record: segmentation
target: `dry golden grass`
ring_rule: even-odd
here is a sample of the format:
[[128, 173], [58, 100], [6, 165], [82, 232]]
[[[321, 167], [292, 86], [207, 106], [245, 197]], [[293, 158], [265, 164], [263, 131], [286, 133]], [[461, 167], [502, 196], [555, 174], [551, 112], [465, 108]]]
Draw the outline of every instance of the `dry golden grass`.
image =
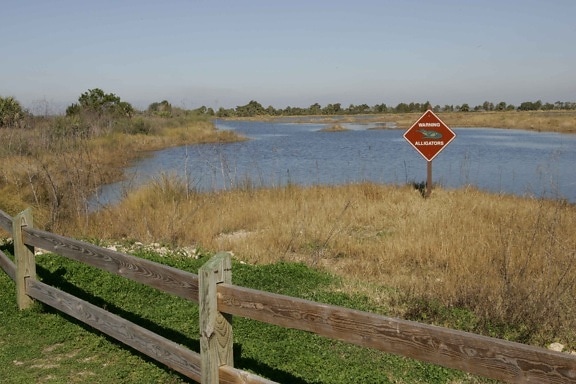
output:
[[[498, 112], [437, 112], [438, 117], [451, 127], [479, 127], [520, 129], [569, 133], [576, 133], [576, 111], [500, 111]], [[361, 116], [361, 122], [374, 122], [378, 123], [389, 122], [395, 122], [398, 128], [408, 129], [423, 113], [386, 113], [388, 114], [366, 115]], [[352, 123], [359, 120], [359, 116], [352, 115], [348, 116], [336, 116], [314, 117], [314, 122], [335, 123]], [[307, 121], [312, 117], [300, 117], [300, 121]]]
[[488, 127], [525, 129], [529, 130], [558, 132], [567, 133], [576, 133], [576, 111], [507, 111], [505, 112], [500, 112], [442, 113], [438, 114], [444, 122], [452, 126], [463, 126]]
[[130, 135], [117, 132], [98, 137], [90, 141], [90, 148], [102, 155], [106, 155], [116, 161], [120, 158], [123, 161], [115, 164], [116, 169], [120, 165], [127, 161], [132, 161], [144, 152], [167, 148], [169, 147], [194, 143], [230, 142], [239, 140], [238, 136], [232, 131], [217, 131], [212, 123], [205, 121], [199, 121], [177, 127], [165, 128], [153, 134], [140, 134]]
[[[4, 192], [0, 200], [0, 209], [4, 209], [10, 214], [15, 214], [26, 207], [33, 206], [35, 210], [36, 224], [46, 229], [63, 231], [66, 226], [75, 226], [78, 221], [82, 222], [85, 218], [86, 201], [93, 195], [99, 186], [121, 179], [125, 167], [135, 160], [151, 151], [173, 146], [196, 143], [227, 142], [241, 140], [233, 131], [218, 131], [210, 121], [196, 119], [172, 120], [165, 121], [153, 118], [142, 123], [151, 128], [149, 133], [127, 133], [120, 129], [107, 132], [89, 137], [74, 132], [74, 121], [59, 117], [51, 120], [32, 121], [29, 129], [0, 129], [0, 140], [3, 144], [3, 149], [0, 153], [2, 164], [0, 168], [0, 191]], [[118, 124], [134, 124], [134, 121], [123, 121]]]
[[341, 125], [336, 123], [326, 127], [326, 128], [321, 129], [322, 132], [337, 132], [346, 131], [348, 130]]
[[271, 263], [283, 260], [296, 261], [327, 270], [343, 277], [349, 290], [360, 290], [383, 302], [415, 300], [437, 301], [448, 307], [464, 307], [474, 312], [486, 330], [493, 323], [522, 324], [513, 337], [523, 340], [536, 338], [535, 334], [571, 339], [576, 321], [576, 233], [576, 207], [561, 201], [547, 201], [485, 193], [472, 188], [457, 190], [435, 189], [431, 198], [425, 199], [411, 187], [385, 186], [367, 183], [332, 187], [317, 186], [304, 188], [292, 186], [276, 189], [241, 190], [204, 194], [189, 192], [183, 182], [169, 177], [164, 177], [141, 189], [116, 206], [94, 214], [82, 235], [113, 239], [122, 238], [146, 242], [159, 241], [182, 245], [195, 245], [211, 251], [229, 250], [240, 260], [250, 263]]

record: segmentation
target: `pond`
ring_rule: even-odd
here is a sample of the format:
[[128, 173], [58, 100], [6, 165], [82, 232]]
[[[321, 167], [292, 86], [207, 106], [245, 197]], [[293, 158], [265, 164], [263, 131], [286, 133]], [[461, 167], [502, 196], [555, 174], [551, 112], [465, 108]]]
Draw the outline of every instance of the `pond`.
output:
[[[376, 129], [378, 124], [370, 123], [339, 124], [348, 130], [336, 132], [322, 132], [328, 125], [318, 123], [224, 121], [216, 120], [216, 128], [223, 130], [233, 130], [249, 138], [246, 142], [193, 145], [160, 150], [125, 171], [125, 181], [103, 186], [90, 203], [92, 209], [118, 201], [130, 190], [164, 174], [178, 175], [186, 179], [192, 188], [202, 191], [228, 189], [240, 186], [270, 186], [326, 184], [338, 184], [367, 181], [390, 184], [420, 183], [426, 181], [427, 162], [403, 137], [404, 129]], [[576, 135], [492, 128], [465, 128], [451, 127], [457, 136], [433, 161], [433, 182], [448, 188], [455, 188], [472, 185], [487, 191], [567, 200], [576, 204]]]

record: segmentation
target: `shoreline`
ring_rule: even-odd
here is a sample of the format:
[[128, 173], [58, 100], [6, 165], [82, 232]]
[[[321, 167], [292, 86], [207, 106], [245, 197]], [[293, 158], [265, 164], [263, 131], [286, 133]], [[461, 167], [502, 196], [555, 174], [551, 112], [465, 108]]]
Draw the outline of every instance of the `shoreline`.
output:
[[[517, 129], [544, 132], [554, 132], [570, 134], [576, 134], [576, 111], [505, 111], [499, 112], [491, 111], [489, 112], [440, 112], [436, 114], [449, 126], [462, 128], [475, 127], [490, 128]], [[298, 123], [336, 124], [349, 123], [380, 123], [383, 127], [371, 129], [408, 129], [423, 113], [395, 113], [352, 115], [328, 115], [292, 116], [225, 117], [216, 120], [231, 121], [282, 121]]]

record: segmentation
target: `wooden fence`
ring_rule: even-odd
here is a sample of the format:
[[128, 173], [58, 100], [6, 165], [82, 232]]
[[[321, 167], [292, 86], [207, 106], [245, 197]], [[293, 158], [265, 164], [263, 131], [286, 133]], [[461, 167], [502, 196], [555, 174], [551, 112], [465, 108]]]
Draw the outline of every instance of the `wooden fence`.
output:
[[[27, 210], [12, 218], [0, 210], [0, 227], [13, 235], [15, 262], [0, 251], [0, 266], [16, 284], [18, 306], [23, 310], [36, 300], [55, 308], [110, 336], [194, 380], [204, 383], [272, 383], [268, 380], [233, 367], [231, 315], [240, 316], [284, 327], [312, 332], [325, 337], [404, 356], [485, 377], [512, 383], [576, 383], [576, 356], [480, 335], [388, 317], [232, 285], [230, 254], [218, 253], [200, 269], [198, 275], [139, 258], [33, 228], [31, 213]], [[159, 289], [200, 304], [200, 353], [195, 352], [105, 310], [41, 282], [36, 279], [33, 247], [37, 247]]]

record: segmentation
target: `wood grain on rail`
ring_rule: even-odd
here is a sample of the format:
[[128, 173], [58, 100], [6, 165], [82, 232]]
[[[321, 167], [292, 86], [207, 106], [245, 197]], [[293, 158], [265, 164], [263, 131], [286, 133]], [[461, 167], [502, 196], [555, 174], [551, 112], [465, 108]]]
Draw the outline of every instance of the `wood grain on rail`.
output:
[[0, 252], [0, 268], [5, 271], [6, 274], [14, 281], [16, 278], [16, 268], [15, 264], [6, 254], [1, 251]]
[[12, 218], [0, 209], [0, 227], [4, 230], [9, 233], [12, 233]]
[[[15, 264], [7, 255], [0, 251], [0, 268], [2, 268], [12, 280], [16, 279], [16, 268]], [[12, 232], [13, 221], [11, 217], [1, 210], [0, 211], [0, 228], [4, 229], [7, 232], [11, 234]]]
[[26, 243], [66, 257], [101, 269], [147, 285], [198, 303], [198, 276], [194, 274], [141, 258], [102, 248], [92, 244], [72, 239], [41, 230], [24, 228], [23, 235]]
[[576, 383], [576, 356], [475, 334], [378, 315], [250, 289], [221, 283], [218, 287], [218, 307], [220, 311], [288, 328], [298, 329], [315, 333], [323, 336], [428, 362], [486, 377], [514, 383]]

